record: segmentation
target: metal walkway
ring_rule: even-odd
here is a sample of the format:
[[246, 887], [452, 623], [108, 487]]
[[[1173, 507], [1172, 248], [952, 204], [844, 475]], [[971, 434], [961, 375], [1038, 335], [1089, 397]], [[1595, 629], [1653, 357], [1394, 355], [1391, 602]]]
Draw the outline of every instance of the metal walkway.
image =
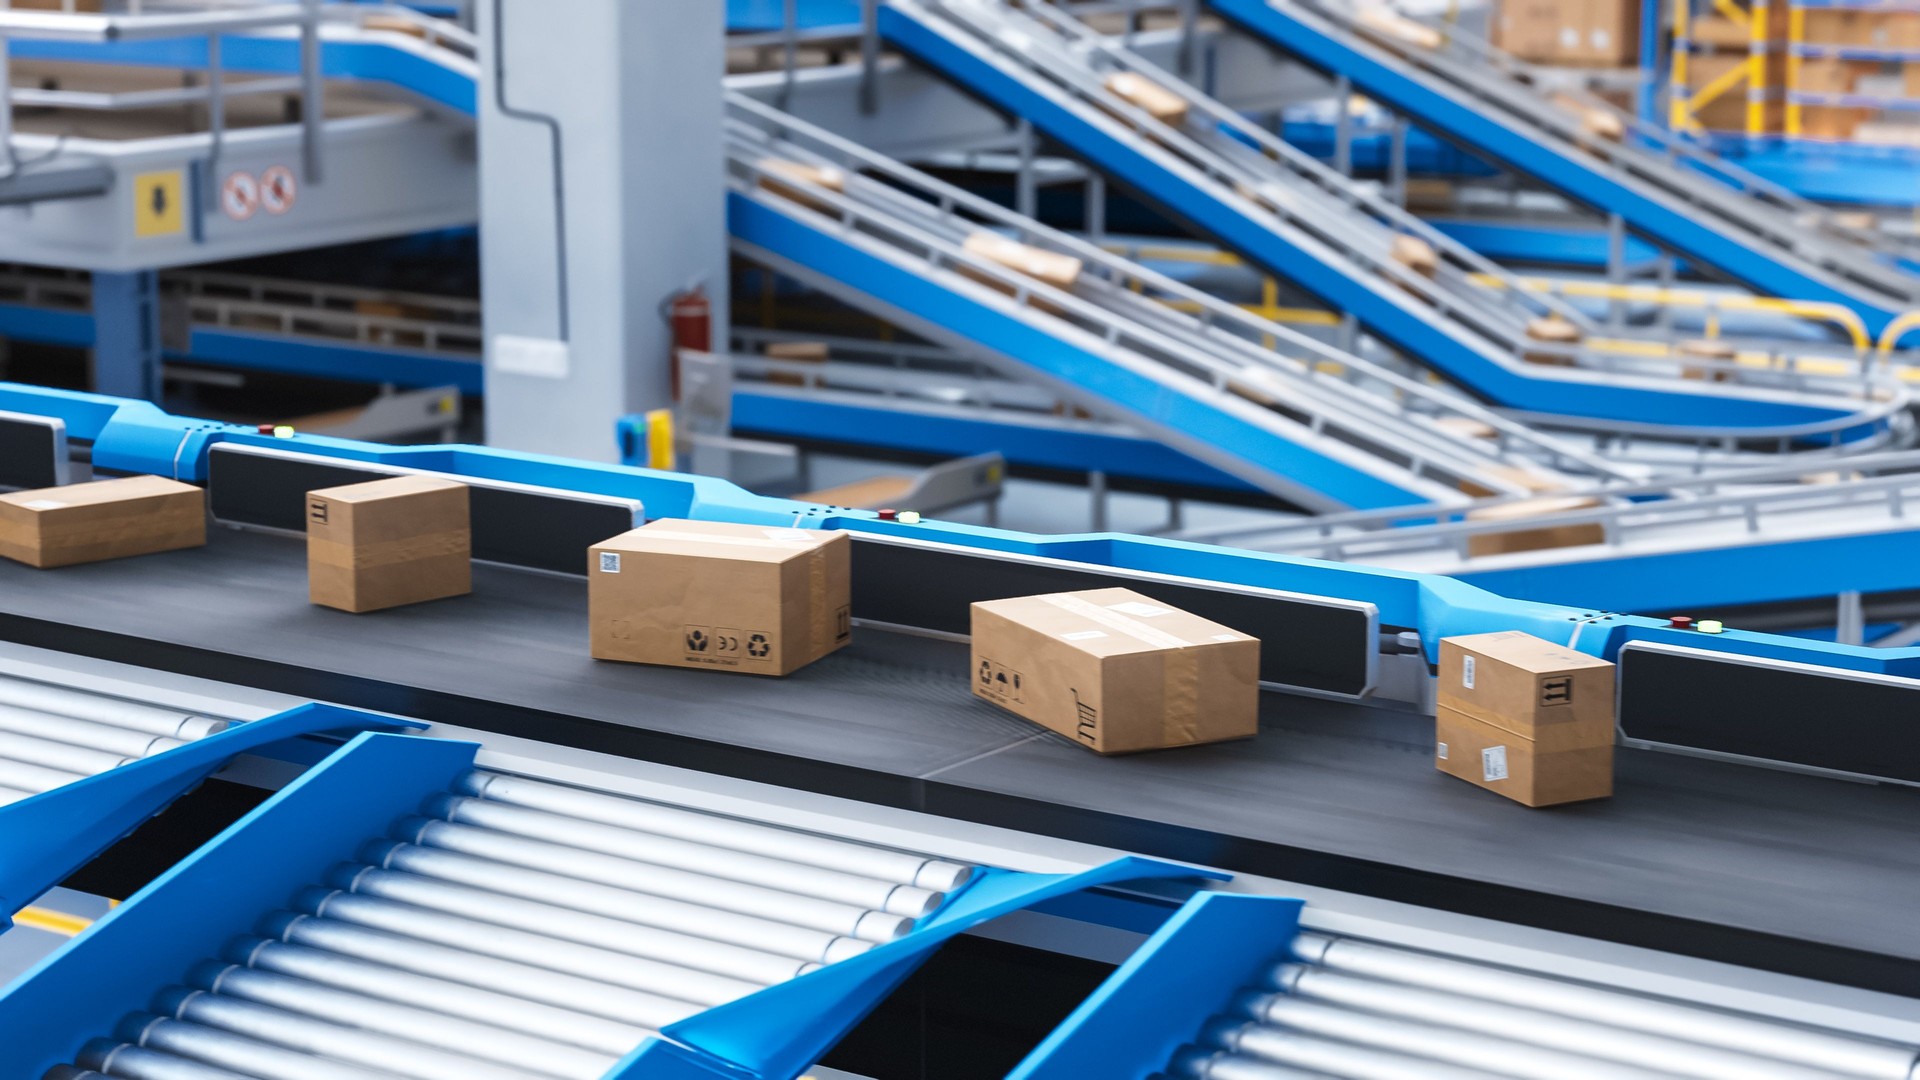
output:
[[1569, 305], [1522, 290], [1519, 282], [1378, 195], [1316, 161], [1050, 6], [950, 0], [893, 0], [880, 11], [878, 27], [892, 43], [1057, 140], [1185, 224], [1298, 285], [1392, 344], [1495, 403], [1550, 418], [1549, 423], [1603, 426], [1622, 419], [1653, 427], [1779, 427], [1871, 410], [1871, 379], [1780, 376], [1780, 372], [1716, 371], [1714, 383], [1683, 379], [1684, 368], [1672, 359], [1612, 354], [1582, 344], [1592, 327]]
[[[1292, 501], [1318, 509], [1462, 501], [1465, 489], [1524, 495], [1512, 468], [1625, 479], [1632, 471], [1562, 445], [1457, 397], [1320, 344], [832, 136], [744, 97], [730, 97], [732, 190], [730, 220], [736, 250], [822, 291], [848, 299], [930, 340], [991, 359], [1103, 413], [1124, 419], [1171, 446]], [[1072, 265], [1071, 281], [1049, 283], [981, 255], [981, 238], [1018, 243]], [[1450, 418], [1487, 425], [1491, 439], [1461, 435], [1445, 422]], [[1197, 314], [1161, 302], [1169, 297]]]
[[1633, 230], [1766, 295], [1837, 302], [1856, 309], [1876, 335], [1901, 312], [1920, 306], [1920, 279], [1891, 266], [1892, 254], [1876, 250], [1863, 235], [1838, 228], [1817, 207], [1652, 125], [1644, 124], [1595, 99], [1563, 97], [1558, 105], [1529, 81], [1523, 66], [1470, 36], [1421, 32], [1381, 7], [1326, 0], [1208, 0], [1212, 9], [1274, 46], [1348, 82], [1351, 86], [1440, 134], [1607, 214], [1616, 215]]

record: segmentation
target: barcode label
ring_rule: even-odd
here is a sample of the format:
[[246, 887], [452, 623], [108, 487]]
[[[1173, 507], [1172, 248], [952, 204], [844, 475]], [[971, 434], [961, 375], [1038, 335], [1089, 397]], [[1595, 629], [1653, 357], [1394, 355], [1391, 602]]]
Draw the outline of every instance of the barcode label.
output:
[[1462, 683], [1465, 689], [1475, 689], [1475, 657], [1469, 654], [1463, 657]]
[[1508, 779], [1508, 771], [1506, 747], [1502, 745], [1485, 749], [1482, 753], [1484, 779], [1489, 782]]
[[1446, 742], [1442, 741], [1437, 743], [1437, 758], [1440, 760], [1447, 760], [1449, 755], [1449, 748]]
[[603, 573], [617, 574], [621, 572], [621, 555], [617, 552], [600, 552], [599, 557], [599, 570]]

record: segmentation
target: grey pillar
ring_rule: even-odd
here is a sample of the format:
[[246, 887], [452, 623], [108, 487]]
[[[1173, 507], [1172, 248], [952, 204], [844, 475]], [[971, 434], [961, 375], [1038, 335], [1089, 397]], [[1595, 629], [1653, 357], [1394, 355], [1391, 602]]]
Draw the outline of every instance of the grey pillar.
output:
[[157, 274], [151, 270], [118, 273], [96, 272], [92, 277], [93, 309], [96, 330], [93, 354], [93, 389], [100, 394], [156, 401], [161, 400], [161, 352]]
[[723, 135], [724, 5], [680, 0], [574, 0], [562, 16], [546, 0], [481, 0], [480, 160], [482, 295], [486, 324], [487, 441], [497, 447], [614, 461], [617, 417], [670, 405], [671, 337], [661, 309], [675, 292], [701, 285], [713, 304], [715, 342], [725, 341], [727, 301]]

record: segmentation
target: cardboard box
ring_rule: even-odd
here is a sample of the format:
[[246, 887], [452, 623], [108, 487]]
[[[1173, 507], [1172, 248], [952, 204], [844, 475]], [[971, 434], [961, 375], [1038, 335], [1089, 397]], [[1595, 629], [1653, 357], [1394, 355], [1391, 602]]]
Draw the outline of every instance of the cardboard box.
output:
[[1494, 28], [1494, 44], [1522, 59], [1548, 64], [1584, 67], [1627, 67], [1637, 62], [1639, 0], [1503, 0]]
[[1144, 77], [1130, 72], [1117, 72], [1107, 77], [1105, 88], [1117, 97], [1144, 111], [1156, 120], [1177, 127], [1185, 121], [1190, 106], [1184, 98]]
[[195, 486], [153, 476], [134, 476], [0, 495], [0, 555], [43, 569], [202, 546], [206, 543], [205, 492]]
[[1868, 48], [1892, 48], [1895, 37], [1904, 31], [1886, 13], [1853, 9], [1827, 8], [1809, 8], [1804, 11], [1803, 39], [1806, 43], [1840, 45]]
[[1838, 141], [1852, 140], [1857, 127], [1874, 116], [1874, 110], [1856, 107], [1820, 106], [1808, 105], [1801, 108], [1801, 137]]
[[468, 594], [471, 590], [471, 540], [468, 486], [432, 476], [400, 476], [308, 492], [306, 504], [310, 603], [360, 613]]
[[1100, 754], [1117, 754], [1250, 737], [1257, 733], [1259, 640], [1126, 589], [1115, 588], [1004, 599], [971, 605], [973, 687], [976, 695], [1061, 734]]
[[850, 643], [850, 538], [843, 532], [662, 519], [605, 541], [590, 549], [588, 570], [591, 655], [599, 659], [696, 668], [713, 668], [770, 676], [786, 675]]
[[1797, 90], [1817, 94], [1852, 94], [1860, 77], [1878, 70], [1879, 65], [1846, 60], [1834, 57], [1803, 59], [1799, 67]]
[[1547, 750], [1574, 749], [1614, 741], [1615, 665], [1517, 630], [1442, 638], [1438, 678], [1438, 704], [1537, 741]]
[[1511, 731], [1442, 706], [1436, 717], [1435, 765], [1438, 769], [1533, 808], [1612, 796], [1613, 743], [1550, 751]]
[[1069, 289], [1076, 283], [1083, 268], [1082, 260], [1068, 255], [1023, 244], [991, 232], [977, 232], [967, 237], [962, 249], [969, 254], [990, 261], [1064, 289]]
[[[1599, 521], [1545, 525], [1509, 531], [1472, 534], [1468, 538], [1468, 555], [1474, 557], [1604, 543], [1605, 530]], [[1533, 518], [1595, 507], [1599, 505], [1599, 499], [1582, 496], [1560, 496], [1516, 501], [1469, 511], [1465, 519], [1472, 522], [1495, 521], [1524, 521]]]

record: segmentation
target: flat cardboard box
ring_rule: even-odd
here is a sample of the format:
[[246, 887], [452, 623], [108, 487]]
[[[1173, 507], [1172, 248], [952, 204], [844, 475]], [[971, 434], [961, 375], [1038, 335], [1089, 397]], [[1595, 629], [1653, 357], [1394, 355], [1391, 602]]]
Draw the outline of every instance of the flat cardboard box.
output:
[[435, 477], [406, 475], [308, 492], [306, 506], [310, 603], [356, 614], [468, 594], [471, 590], [471, 534], [468, 486]]
[[1533, 808], [1610, 797], [1613, 789], [1613, 743], [1552, 750], [1505, 729], [1441, 705], [1436, 716], [1435, 765], [1440, 770]]
[[1023, 597], [976, 603], [971, 608], [973, 693], [1101, 754], [1118, 754], [1251, 737], [1257, 732], [1259, 640], [1126, 589], [1117, 588]]
[[0, 556], [44, 569], [202, 546], [206, 543], [205, 496], [199, 487], [153, 476], [133, 476], [0, 495]]
[[784, 676], [850, 643], [850, 540], [845, 532], [662, 519], [594, 545], [588, 556], [590, 652], [597, 659]]
[[1629, 66], [1637, 61], [1639, 0], [1503, 0], [1494, 23], [1494, 44], [1522, 59], [1548, 64], [1581, 67], [1606, 67]]
[[[1468, 557], [1479, 557], [1605, 543], [1605, 530], [1600, 522], [1545, 524], [1505, 531], [1472, 534], [1468, 538]], [[1472, 522], [1504, 521], [1523, 522], [1535, 518], [1596, 507], [1600, 505], [1598, 498], [1583, 496], [1559, 496], [1520, 500], [1469, 511], [1465, 520]]]
[[963, 250], [972, 255], [982, 258], [1063, 289], [1071, 288], [1077, 281], [1083, 269], [1083, 262], [1075, 257], [1023, 244], [991, 232], [977, 232], [967, 237], [963, 244]]
[[1107, 90], [1132, 105], [1146, 112], [1156, 120], [1177, 127], [1187, 118], [1189, 103], [1177, 94], [1142, 76], [1131, 72], [1115, 72], [1104, 82]]
[[1516, 630], [1442, 638], [1438, 674], [1438, 704], [1536, 741], [1549, 750], [1572, 749], [1613, 741], [1615, 714], [1615, 664]]

